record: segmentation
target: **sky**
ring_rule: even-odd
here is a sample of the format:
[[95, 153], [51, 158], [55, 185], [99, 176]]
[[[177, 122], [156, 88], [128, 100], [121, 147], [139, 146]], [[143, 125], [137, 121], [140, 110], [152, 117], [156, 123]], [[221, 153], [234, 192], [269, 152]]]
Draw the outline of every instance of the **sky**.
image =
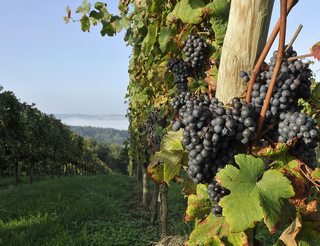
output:
[[[66, 13], [65, 9], [68, 4], [73, 11], [81, 4], [82, 0], [56, 0], [52, 1], [36, 0], [20, 0], [10, 1], [0, 0], [2, 9], [0, 17], [0, 84], [7, 90], [12, 90], [21, 101], [29, 103], [35, 103], [40, 110], [46, 113], [61, 114], [71, 114], [75, 113], [88, 114], [126, 114], [127, 105], [123, 103], [128, 83], [128, 67], [131, 48], [126, 46], [123, 40], [123, 32], [112, 38], [100, 37], [99, 28], [92, 28], [90, 33], [82, 33], [79, 23], [64, 24], [63, 17]], [[299, 24], [303, 24], [304, 28], [293, 46], [300, 54], [307, 53], [312, 45], [320, 40], [319, 17], [320, 0], [300, 0], [288, 18], [288, 26], [287, 37], [289, 41]], [[279, 16], [279, 0], [275, 0], [275, 4], [271, 24], [271, 30]], [[117, 0], [105, 0], [111, 13], [117, 13]], [[319, 62], [314, 66], [315, 72], [320, 69]], [[320, 80], [319, 70], [316, 77]]]

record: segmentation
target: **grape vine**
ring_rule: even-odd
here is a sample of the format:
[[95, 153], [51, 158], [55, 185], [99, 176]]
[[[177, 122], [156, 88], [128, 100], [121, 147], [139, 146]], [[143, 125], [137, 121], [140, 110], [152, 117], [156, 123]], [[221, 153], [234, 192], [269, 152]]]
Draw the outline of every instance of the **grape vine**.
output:
[[[189, 179], [197, 185], [195, 190], [187, 185], [184, 190], [188, 196], [188, 205], [185, 221], [199, 220], [189, 238], [187, 245], [202, 245], [219, 244], [245, 245], [254, 240], [248, 230], [258, 224], [258, 228], [268, 228], [270, 238], [275, 231], [281, 234], [280, 239], [287, 244], [289, 238], [299, 243], [303, 241], [314, 242], [320, 237], [306, 239], [304, 231], [296, 227], [295, 220], [302, 224], [315, 218], [310, 209], [318, 214], [316, 206], [318, 195], [315, 191], [319, 189], [319, 170], [315, 154], [315, 150], [319, 141], [318, 125], [319, 115], [319, 85], [312, 80], [312, 72], [309, 68], [308, 63], [298, 57], [291, 44], [287, 46], [280, 44], [268, 63], [263, 62], [279, 30], [282, 43], [285, 32], [285, 17], [298, 1], [281, 1], [281, 20], [276, 25], [253, 71], [248, 71], [248, 67], [243, 67], [239, 77], [248, 88], [245, 101], [241, 90], [231, 102], [223, 102], [216, 97], [214, 89], [222, 85], [217, 82], [222, 45], [226, 31], [230, 2], [222, 0], [207, 1], [197, 0], [165, 1], [119, 1], [120, 15], [113, 15], [108, 12], [105, 5], [97, 2], [93, 11], [86, 0], [78, 12], [82, 14], [81, 22], [83, 30], [88, 31], [91, 25], [102, 24], [101, 34], [111, 36], [126, 28], [125, 40], [133, 49], [129, 67], [130, 81], [128, 90], [130, 129], [131, 134], [129, 148], [132, 172], [138, 174], [137, 167], [145, 165], [149, 175], [155, 182], [168, 184], [172, 180], [183, 180], [182, 184], [190, 184]], [[305, 229], [313, 235], [320, 235], [316, 226]], [[287, 232], [292, 228], [298, 233], [293, 237]], [[182, 178], [181, 170], [187, 171], [189, 178]], [[311, 54], [317, 54], [317, 46], [313, 46]], [[158, 124], [164, 117], [166, 122]], [[72, 18], [69, 13], [65, 20]], [[151, 164], [145, 162], [150, 158]]]

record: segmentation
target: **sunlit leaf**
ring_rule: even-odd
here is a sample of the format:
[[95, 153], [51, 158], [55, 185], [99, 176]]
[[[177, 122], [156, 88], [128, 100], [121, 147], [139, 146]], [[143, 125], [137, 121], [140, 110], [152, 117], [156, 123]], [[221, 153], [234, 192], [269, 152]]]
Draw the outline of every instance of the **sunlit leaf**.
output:
[[289, 198], [295, 195], [289, 180], [280, 172], [276, 170], [271, 170], [265, 171], [265, 163], [261, 159], [248, 155], [241, 154], [234, 157], [239, 167], [239, 169], [233, 166], [228, 165], [218, 173], [216, 178], [220, 182], [222, 186], [230, 190], [230, 195], [224, 196], [218, 204], [223, 207], [223, 213], [233, 232], [240, 232], [253, 227], [256, 222], [263, 219], [271, 232], [275, 230], [276, 223], [281, 220], [282, 198]]

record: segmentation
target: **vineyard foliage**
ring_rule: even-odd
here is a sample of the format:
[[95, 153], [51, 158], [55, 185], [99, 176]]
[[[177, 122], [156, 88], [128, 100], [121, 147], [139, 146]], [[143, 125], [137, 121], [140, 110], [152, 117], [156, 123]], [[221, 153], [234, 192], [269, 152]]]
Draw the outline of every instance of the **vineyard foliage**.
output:
[[97, 173], [103, 172], [108, 173], [112, 170], [97, 157], [96, 150], [97, 146], [72, 132], [67, 126], [62, 123], [52, 115], [47, 115], [38, 110], [35, 106], [20, 102], [11, 91], [6, 91], [1, 88], [0, 93], [0, 166], [1, 176], [16, 176], [17, 183], [19, 175], [29, 175], [31, 183], [34, 175], [49, 175], [74, 174]]
[[[320, 181], [318, 164], [311, 166], [299, 160], [291, 151], [295, 143], [271, 143], [267, 146], [248, 146], [248, 142], [255, 138], [253, 134], [241, 140], [244, 147], [239, 154], [234, 156], [235, 162], [218, 169], [213, 185], [202, 184], [203, 178], [194, 179], [196, 186], [184, 173], [188, 168], [191, 156], [187, 146], [182, 142], [184, 131], [172, 123], [180, 117], [170, 105], [170, 101], [179, 93], [173, 82], [176, 78], [167, 70], [167, 64], [171, 58], [186, 60], [186, 55], [183, 51], [184, 43], [191, 35], [200, 35], [208, 45], [207, 63], [201, 68], [203, 71], [188, 77], [188, 87], [196, 96], [206, 92], [210, 97], [215, 88], [224, 36], [226, 32], [230, 3], [226, 0], [183, 0], [179, 1], [165, 0], [135, 1], [131, 0], [120, 0], [119, 5], [119, 15], [109, 14], [106, 3], [96, 2], [93, 6], [85, 0], [76, 12], [81, 16], [80, 20], [82, 31], [89, 31], [92, 26], [101, 25], [101, 36], [112, 36], [121, 31], [125, 30], [125, 41], [132, 46], [132, 54], [129, 69], [130, 82], [128, 88], [129, 111], [128, 109], [130, 139], [129, 148], [131, 174], [137, 173], [137, 165], [143, 165], [154, 182], [170, 184], [172, 180], [182, 183], [184, 195], [189, 198], [185, 218], [186, 222], [195, 221], [195, 227], [186, 245], [252, 245], [253, 235], [261, 241], [261, 235], [273, 244], [280, 245], [319, 245], [320, 237], [320, 216], [318, 205]], [[309, 81], [308, 66], [301, 64], [311, 88], [310, 95], [299, 99], [299, 108], [309, 115], [310, 126], [319, 120], [319, 84]], [[207, 190], [210, 185], [216, 189], [221, 186], [228, 191], [215, 206]], [[74, 21], [73, 13], [68, 7], [65, 22]], [[233, 106], [237, 104], [244, 110], [247, 106], [236, 100]], [[219, 103], [211, 99], [212, 107], [220, 107]], [[204, 104], [210, 104], [209, 100], [204, 96], [203, 102], [198, 98]], [[249, 128], [256, 130], [250, 118]], [[232, 111], [232, 105], [226, 105], [226, 110]], [[243, 77], [248, 80], [250, 75], [243, 73]], [[220, 208], [221, 218], [215, 215]], [[318, 125], [312, 135], [317, 136]], [[153, 120], [155, 111], [158, 119]], [[207, 131], [198, 137], [203, 138]], [[211, 212], [213, 206], [218, 210]], [[266, 85], [260, 91], [267, 89]], [[247, 117], [251, 113], [245, 113]], [[275, 126], [268, 122], [269, 126]]]

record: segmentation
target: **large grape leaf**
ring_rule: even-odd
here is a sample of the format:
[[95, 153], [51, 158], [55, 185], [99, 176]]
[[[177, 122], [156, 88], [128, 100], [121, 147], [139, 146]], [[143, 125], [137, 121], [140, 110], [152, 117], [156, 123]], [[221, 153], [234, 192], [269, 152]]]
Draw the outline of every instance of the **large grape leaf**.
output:
[[205, 219], [196, 224], [195, 228], [190, 235], [187, 245], [212, 245], [210, 244], [205, 244], [211, 241], [213, 241], [217, 238], [221, 238], [224, 244], [223, 245], [243, 246], [248, 245], [248, 238], [244, 232], [236, 233], [230, 233], [230, 229], [228, 224], [223, 217], [217, 217], [210, 213]]
[[231, 165], [228, 165], [217, 174], [216, 178], [222, 186], [230, 190], [230, 195], [224, 196], [218, 204], [223, 207], [223, 214], [229, 224], [232, 232], [240, 232], [253, 227], [256, 221], [264, 220], [270, 232], [274, 232], [275, 228], [281, 217], [282, 202], [280, 198], [290, 198], [295, 194], [290, 182], [282, 173], [276, 170], [271, 170], [265, 171], [265, 164], [263, 160], [249, 155], [240, 154], [234, 157], [239, 167], [239, 169]]
[[209, 198], [209, 195], [207, 191], [207, 186], [203, 184], [198, 184], [196, 190], [196, 194], [192, 194], [188, 196], [188, 203], [185, 215], [185, 221], [190, 222], [188, 221], [192, 221], [196, 219], [202, 219], [206, 217], [210, 212], [213, 205]]

